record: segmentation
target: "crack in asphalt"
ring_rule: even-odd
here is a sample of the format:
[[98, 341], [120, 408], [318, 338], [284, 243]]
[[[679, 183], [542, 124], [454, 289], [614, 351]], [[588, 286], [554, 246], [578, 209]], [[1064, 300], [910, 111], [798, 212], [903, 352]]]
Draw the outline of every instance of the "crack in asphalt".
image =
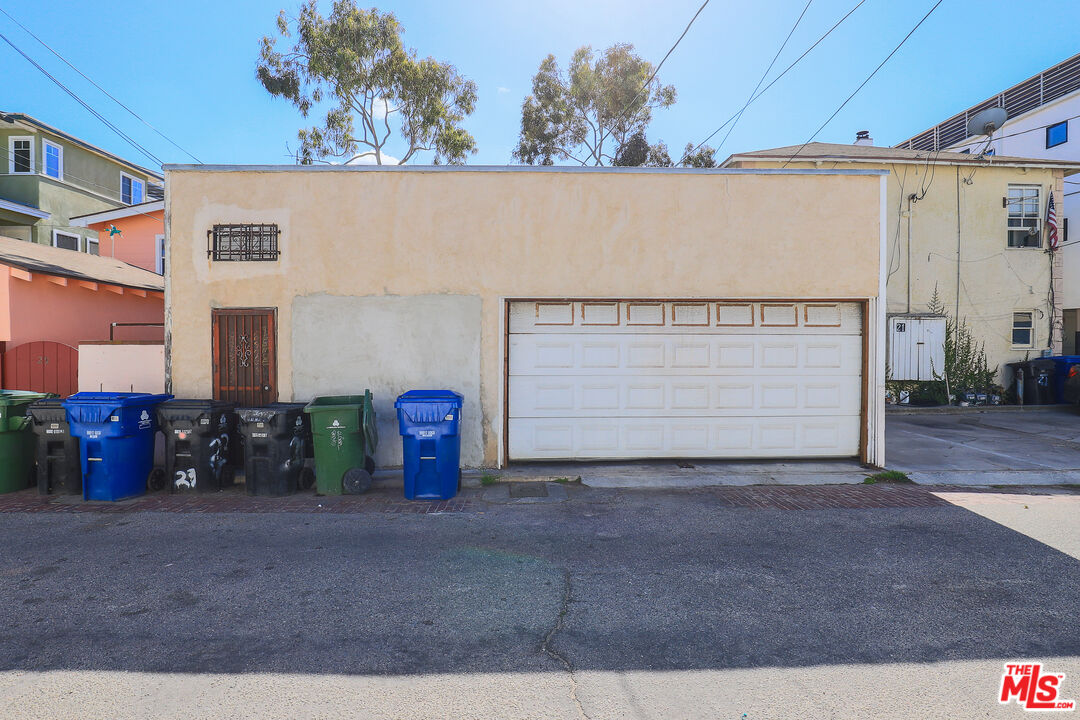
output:
[[572, 592], [570, 573], [568, 569], [563, 568], [563, 594], [555, 624], [551, 628], [545, 636], [540, 647], [541, 652], [553, 658], [563, 665], [569, 675], [570, 683], [570, 696], [578, 711], [579, 717], [585, 720], [589, 720], [589, 716], [585, 712], [582, 704], [577, 695], [577, 681], [573, 664], [562, 654], [551, 646], [553, 638], [564, 626]]

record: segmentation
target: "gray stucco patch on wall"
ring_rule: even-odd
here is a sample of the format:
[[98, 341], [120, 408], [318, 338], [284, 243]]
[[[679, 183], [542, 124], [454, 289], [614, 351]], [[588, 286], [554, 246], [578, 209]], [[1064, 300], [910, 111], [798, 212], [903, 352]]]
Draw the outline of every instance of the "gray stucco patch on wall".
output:
[[293, 390], [296, 400], [306, 400], [318, 395], [355, 394], [371, 388], [378, 420], [379, 444], [375, 462], [381, 466], [401, 466], [401, 444], [393, 402], [400, 393], [412, 389], [450, 389], [462, 393], [465, 397], [461, 432], [463, 465], [476, 467], [483, 464], [482, 415], [480, 402], [481, 298], [476, 296], [442, 295], [353, 297], [319, 294], [293, 298], [292, 315]]

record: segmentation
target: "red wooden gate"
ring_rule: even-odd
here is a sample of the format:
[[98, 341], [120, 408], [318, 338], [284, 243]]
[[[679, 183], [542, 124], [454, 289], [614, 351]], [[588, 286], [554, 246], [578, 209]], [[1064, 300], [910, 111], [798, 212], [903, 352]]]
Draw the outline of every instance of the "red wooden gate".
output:
[[39, 341], [26, 343], [7, 350], [3, 355], [3, 389], [56, 393], [64, 398], [78, 391], [78, 349], [67, 345], [50, 341]]

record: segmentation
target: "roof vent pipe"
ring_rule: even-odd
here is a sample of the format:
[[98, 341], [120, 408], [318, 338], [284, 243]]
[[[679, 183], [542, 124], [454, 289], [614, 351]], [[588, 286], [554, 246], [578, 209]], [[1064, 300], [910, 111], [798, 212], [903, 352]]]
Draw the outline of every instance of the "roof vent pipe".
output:
[[868, 130], [859, 130], [856, 134], [855, 145], [862, 145], [873, 146], [874, 142]]

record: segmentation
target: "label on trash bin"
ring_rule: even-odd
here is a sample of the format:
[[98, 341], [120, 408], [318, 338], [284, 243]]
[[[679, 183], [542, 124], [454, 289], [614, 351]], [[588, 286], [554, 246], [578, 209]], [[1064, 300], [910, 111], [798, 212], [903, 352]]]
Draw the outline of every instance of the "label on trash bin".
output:
[[250, 434], [254, 438], [266, 438], [268, 437], [268, 433], [260, 433], [254, 432]]
[[59, 429], [46, 429], [46, 434], [63, 434], [64, 432], [63, 430]]
[[210, 419], [208, 418], [201, 418], [199, 422], [200, 425], [209, 425], [210, 423]]
[[430, 438], [436, 436], [436, 431], [432, 429], [428, 429], [424, 430], [418, 430], [418, 437], [425, 438]]
[[119, 422], [120, 418], [116, 415], [112, 415], [114, 416], [110, 416], [110, 422]]
[[152, 422], [146, 409], [141, 412], [141, 413], [138, 425], [138, 429], [150, 429]]
[[454, 418], [452, 413], [448, 414], [444, 417], [444, 421], [452, 421]]
[[54, 429], [60, 428], [59, 423], [51, 423], [49, 426], [49, 428]]
[[265, 427], [265, 423], [261, 422], [257, 422], [256, 425], [257, 428], [263, 428]]
[[87, 430], [87, 438], [91, 439], [95, 439], [100, 438], [101, 434], [101, 430]]
[[178, 429], [173, 431], [178, 437], [178, 438], [182, 440], [186, 439], [188, 435], [188, 431]]

